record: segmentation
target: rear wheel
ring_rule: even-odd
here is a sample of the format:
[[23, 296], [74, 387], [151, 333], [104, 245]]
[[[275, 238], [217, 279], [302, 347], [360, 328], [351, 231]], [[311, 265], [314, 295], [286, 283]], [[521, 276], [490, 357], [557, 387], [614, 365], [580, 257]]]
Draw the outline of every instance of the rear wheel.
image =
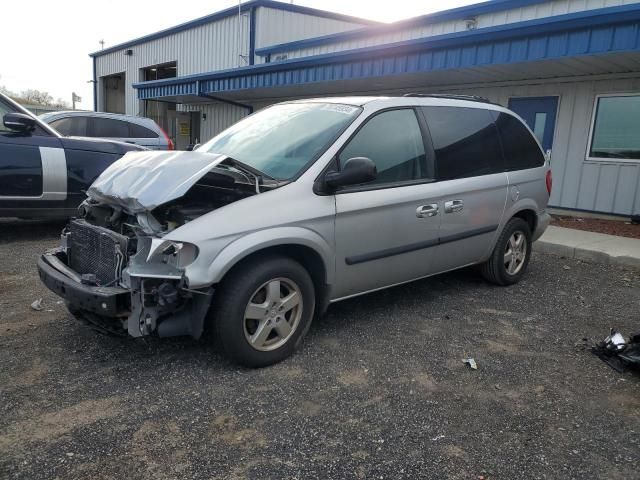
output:
[[288, 257], [274, 255], [243, 264], [226, 277], [215, 295], [216, 300], [212, 311], [215, 337], [225, 354], [234, 362], [251, 367], [262, 367], [276, 363], [291, 355], [301, 341], [309, 326], [313, 315], [315, 304], [315, 297], [312, 279], [304, 267]]
[[481, 266], [481, 272], [485, 279], [498, 285], [510, 285], [516, 283], [521, 279], [525, 272], [529, 262], [531, 254], [531, 234], [529, 226], [526, 221], [520, 218], [512, 218], [507, 223], [496, 243], [494, 250], [489, 260]]

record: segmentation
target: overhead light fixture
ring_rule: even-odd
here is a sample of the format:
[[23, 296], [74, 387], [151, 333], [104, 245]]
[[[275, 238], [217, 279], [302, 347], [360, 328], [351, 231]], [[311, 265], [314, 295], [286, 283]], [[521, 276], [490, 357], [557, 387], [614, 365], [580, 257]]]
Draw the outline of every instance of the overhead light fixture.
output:
[[467, 30], [475, 30], [477, 27], [477, 20], [475, 17], [472, 17], [465, 19], [465, 22]]

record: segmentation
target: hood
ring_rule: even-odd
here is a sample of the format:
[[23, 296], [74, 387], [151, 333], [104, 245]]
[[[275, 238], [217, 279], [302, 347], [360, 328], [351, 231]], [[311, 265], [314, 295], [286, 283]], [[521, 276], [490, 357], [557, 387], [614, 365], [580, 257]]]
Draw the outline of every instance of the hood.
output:
[[161, 151], [145, 151], [141, 152], [129, 152], [105, 170], [88, 189], [87, 194], [92, 200], [119, 206], [131, 213], [136, 213], [152, 210], [158, 206], [183, 196], [200, 179], [215, 166], [228, 157], [222, 155], [200, 152], [175, 151], [171, 152]]

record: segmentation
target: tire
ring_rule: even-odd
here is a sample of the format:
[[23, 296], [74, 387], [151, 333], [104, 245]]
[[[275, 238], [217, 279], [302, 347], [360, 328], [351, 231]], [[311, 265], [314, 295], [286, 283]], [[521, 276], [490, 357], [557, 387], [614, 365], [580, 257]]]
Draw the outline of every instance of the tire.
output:
[[314, 314], [315, 304], [315, 294], [313, 281], [305, 268], [297, 262], [287, 257], [278, 255], [269, 255], [241, 264], [227, 275], [216, 292], [213, 308], [211, 311], [215, 340], [227, 358], [240, 365], [254, 368], [263, 367], [277, 363], [290, 356], [300, 344], [310, 325]]
[[[523, 276], [528, 266], [530, 260], [532, 247], [531, 232], [528, 223], [522, 219], [514, 217], [509, 220], [499, 237], [497, 241], [491, 256], [485, 263], [481, 265], [481, 273], [486, 280], [492, 283], [503, 286], [511, 285], [517, 283]], [[505, 260], [508, 253], [514, 250], [514, 240], [517, 244], [518, 239], [522, 239], [525, 243], [524, 247], [516, 247], [517, 255], [516, 254], [515, 265]]]

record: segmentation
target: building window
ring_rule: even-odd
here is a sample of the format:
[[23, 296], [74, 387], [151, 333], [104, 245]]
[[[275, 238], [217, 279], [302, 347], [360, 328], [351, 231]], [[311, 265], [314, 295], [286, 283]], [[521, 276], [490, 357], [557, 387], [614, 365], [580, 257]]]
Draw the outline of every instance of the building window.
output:
[[592, 124], [588, 159], [623, 160], [640, 160], [640, 94], [619, 95], [597, 96]]

